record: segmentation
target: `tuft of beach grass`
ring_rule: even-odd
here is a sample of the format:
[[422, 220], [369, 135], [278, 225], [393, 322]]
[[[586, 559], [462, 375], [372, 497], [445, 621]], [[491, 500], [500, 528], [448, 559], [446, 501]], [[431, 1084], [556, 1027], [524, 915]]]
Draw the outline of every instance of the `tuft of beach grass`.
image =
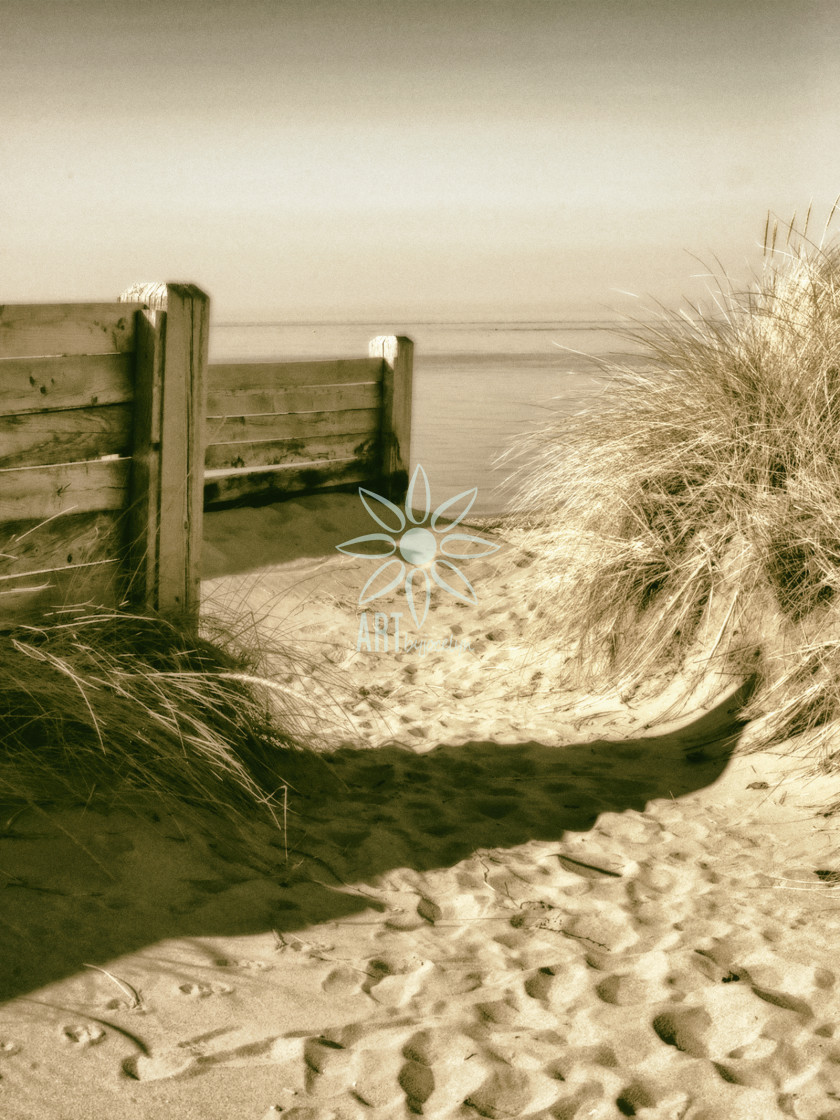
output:
[[747, 291], [737, 291], [723, 277], [711, 313], [693, 307], [622, 331], [642, 352], [641, 363], [604, 363], [605, 392], [597, 405], [544, 426], [517, 452], [518, 522], [539, 557], [535, 601], [544, 630], [570, 649], [569, 669], [576, 682], [634, 688], [687, 667], [755, 682], [745, 717], [760, 721], [759, 746], [807, 733], [827, 750], [828, 733], [840, 712], [840, 247], [828, 241], [828, 224], [819, 244], [808, 238], [807, 221], [800, 230], [793, 220], [782, 235], [767, 222], [763, 270]]
[[318, 742], [317, 728], [294, 692], [282, 683], [282, 665], [293, 675], [319, 676], [318, 666], [280, 647], [267, 651], [244, 624], [235, 630], [230, 619], [203, 618], [201, 632], [155, 615], [78, 608], [58, 612], [40, 625], [21, 626], [0, 636], [0, 803], [34, 805], [95, 802], [129, 807], [151, 796], [168, 809], [208, 811], [239, 824], [259, 816], [281, 826], [297, 757]]

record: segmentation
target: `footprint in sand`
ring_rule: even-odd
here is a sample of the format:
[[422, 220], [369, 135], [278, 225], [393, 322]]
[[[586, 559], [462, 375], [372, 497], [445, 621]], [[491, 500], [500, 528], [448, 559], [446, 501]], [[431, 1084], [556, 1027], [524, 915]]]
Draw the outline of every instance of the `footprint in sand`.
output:
[[404, 1063], [398, 1074], [398, 1084], [404, 1095], [409, 1111], [413, 1113], [430, 1114], [442, 1113], [460, 1105], [472, 1093], [478, 1090], [488, 1077], [489, 1067], [483, 1059], [480, 1046], [471, 1038], [453, 1029], [440, 1028], [423, 1030], [411, 1036], [402, 1049]]
[[365, 973], [358, 969], [345, 965], [339, 965], [327, 974], [321, 982], [321, 989], [326, 994], [339, 998], [353, 994], [361, 989], [361, 980]]
[[156, 1054], [142, 1054], [133, 1056], [125, 1060], [122, 1065], [123, 1072], [129, 1078], [140, 1081], [160, 1080], [184, 1074], [197, 1066], [198, 1062], [197, 1055], [184, 1048], [176, 1048]]
[[617, 1006], [635, 1006], [658, 1002], [668, 998], [670, 993], [664, 985], [657, 989], [644, 979], [631, 975], [611, 975], [596, 986], [595, 990], [597, 995], [604, 1003]]
[[[524, 1115], [531, 1115], [556, 1103], [558, 1086], [556, 1080], [540, 1073], [499, 1065], [465, 1101], [465, 1105], [489, 1120], [513, 1120]], [[623, 1113], [630, 1116], [635, 1113]]]
[[400, 1006], [405, 1004], [418, 992], [425, 977], [433, 968], [432, 964], [416, 955], [404, 957], [396, 955], [386, 955], [367, 962], [366, 969], [368, 978], [362, 985], [362, 990], [378, 1003], [389, 1006]]
[[555, 965], [548, 965], [540, 967], [525, 980], [524, 987], [525, 992], [530, 998], [559, 1009], [565, 1007], [590, 989], [592, 983], [591, 970], [582, 960], [578, 962], [569, 962], [565, 960]]
[[239, 960], [223, 958], [219, 958], [214, 963], [219, 967], [234, 969], [239, 969], [251, 971], [267, 971], [271, 970], [273, 966], [268, 962], [256, 959], [245, 959]]
[[354, 1094], [369, 1108], [394, 1108], [404, 1100], [404, 1094], [399, 1082], [400, 1073], [404, 1063], [398, 1051], [394, 1052], [367, 1050], [361, 1053], [358, 1071], [354, 1083]]
[[63, 1037], [70, 1042], [81, 1047], [93, 1045], [103, 1040], [106, 1032], [101, 1028], [96, 1025], [65, 1025], [61, 1031]]
[[[734, 982], [723, 987], [704, 989], [702, 1005], [696, 1006], [677, 1006], [656, 1016], [652, 1023], [653, 1029], [662, 1041], [693, 1057], [720, 1059], [727, 1057], [731, 1052], [754, 1043], [765, 1030], [772, 1015], [772, 1005], [741, 984]], [[790, 1011], [790, 1027], [799, 1025]]]
[[229, 986], [218, 982], [211, 983], [185, 983], [178, 986], [177, 991], [181, 994], [193, 998], [206, 998], [216, 995], [223, 995], [230, 994], [232, 990]]
[[354, 1083], [358, 1061], [358, 1054], [353, 1050], [335, 1041], [322, 1037], [308, 1039], [304, 1046], [304, 1060], [306, 1068], [306, 1091], [312, 1096], [318, 1098], [333, 1096], [343, 1092]]
[[428, 923], [433, 925], [443, 917], [443, 912], [440, 906], [432, 900], [422, 896], [417, 906], [417, 913]]

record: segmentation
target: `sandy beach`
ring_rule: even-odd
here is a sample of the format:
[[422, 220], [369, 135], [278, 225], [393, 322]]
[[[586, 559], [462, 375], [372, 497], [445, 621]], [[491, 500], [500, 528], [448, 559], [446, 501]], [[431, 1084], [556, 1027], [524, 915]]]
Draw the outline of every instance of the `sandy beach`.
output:
[[686, 3], [669, 0], [240, 0], [236, 3], [0, 0], [0, 272], [0, 1120], [840, 1120], [840, 0]]
[[[534, 635], [528, 589], [529, 556], [498, 528], [475, 529], [503, 546], [495, 554], [464, 562], [478, 600], [469, 606], [435, 588], [423, 632], [427, 647], [357, 649], [360, 590], [374, 562], [339, 554], [335, 546], [372, 528], [357, 495], [321, 495], [279, 505], [206, 514], [203, 596], [206, 611], [234, 610], [327, 667], [316, 681], [290, 663], [279, 677], [328, 735], [320, 751], [281, 759], [278, 777], [293, 786], [278, 829], [257, 821], [245, 844], [209, 817], [204, 828], [151, 810], [19, 810], [0, 821], [0, 923], [4, 984], [0, 1009], [0, 1115], [6, 1120], [390, 1120], [404, 1117], [569, 1120], [755, 1120], [840, 1118], [840, 994], [835, 950], [840, 931], [840, 834], [822, 809], [840, 794], [840, 776], [808, 777], [795, 743], [755, 754], [742, 750], [751, 733], [735, 717], [741, 694], [720, 682], [686, 699], [677, 681], [656, 701], [570, 693], [559, 684], [564, 654]], [[376, 609], [409, 613], [397, 590]]]

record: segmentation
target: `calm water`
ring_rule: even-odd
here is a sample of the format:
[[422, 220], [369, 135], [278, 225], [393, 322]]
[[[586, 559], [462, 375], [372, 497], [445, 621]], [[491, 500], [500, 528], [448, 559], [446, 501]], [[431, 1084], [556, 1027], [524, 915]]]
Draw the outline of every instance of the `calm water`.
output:
[[499, 323], [333, 323], [213, 325], [210, 361], [291, 360], [366, 356], [369, 339], [379, 334], [405, 334], [415, 342], [411, 467], [421, 462], [430, 479], [434, 504], [476, 485], [480, 489], [474, 511], [490, 514], [504, 509], [512, 491], [506, 480], [508, 469], [495, 464], [500, 453], [555, 412], [571, 412], [596, 401], [607, 385], [595, 358], [622, 350], [622, 341], [609, 322], [542, 321]]

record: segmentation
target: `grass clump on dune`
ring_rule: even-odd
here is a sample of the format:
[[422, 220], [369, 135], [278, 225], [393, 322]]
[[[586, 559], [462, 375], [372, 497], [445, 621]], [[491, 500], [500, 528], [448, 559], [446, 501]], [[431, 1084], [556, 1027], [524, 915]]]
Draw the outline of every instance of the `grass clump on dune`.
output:
[[811, 243], [804, 230], [790, 228], [783, 246], [765, 238], [765, 266], [751, 289], [741, 294], [723, 286], [713, 314], [671, 313], [627, 333], [643, 350], [644, 364], [606, 365], [607, 385], [599, 405], [555, 422], [535, 435], [523, 454], [520, 522], [527, 528], [542, 558], [537, 600], [547, 628], [571, 650], [570, 668], [578, 681], [604, 681], [630, 688], [693, 661], [756, 682], [747, 716], [761, 719], [765, 743], [826, 726], [840, 714], [840, 245]]
[[105, 611], [77, 610], [58, 615], [45, 625], [21, 627], [0, 637], [0, 802], [49, 803], [101, 801], [129, 805], [150, 794], [171, 808], [205, 809], [237, 821], [285, 805], [285, 767], [309, 730], [287, 690], [261, 674], [261, 652], [236, 643], [228, 630], [201, 637], [160, 617]]

